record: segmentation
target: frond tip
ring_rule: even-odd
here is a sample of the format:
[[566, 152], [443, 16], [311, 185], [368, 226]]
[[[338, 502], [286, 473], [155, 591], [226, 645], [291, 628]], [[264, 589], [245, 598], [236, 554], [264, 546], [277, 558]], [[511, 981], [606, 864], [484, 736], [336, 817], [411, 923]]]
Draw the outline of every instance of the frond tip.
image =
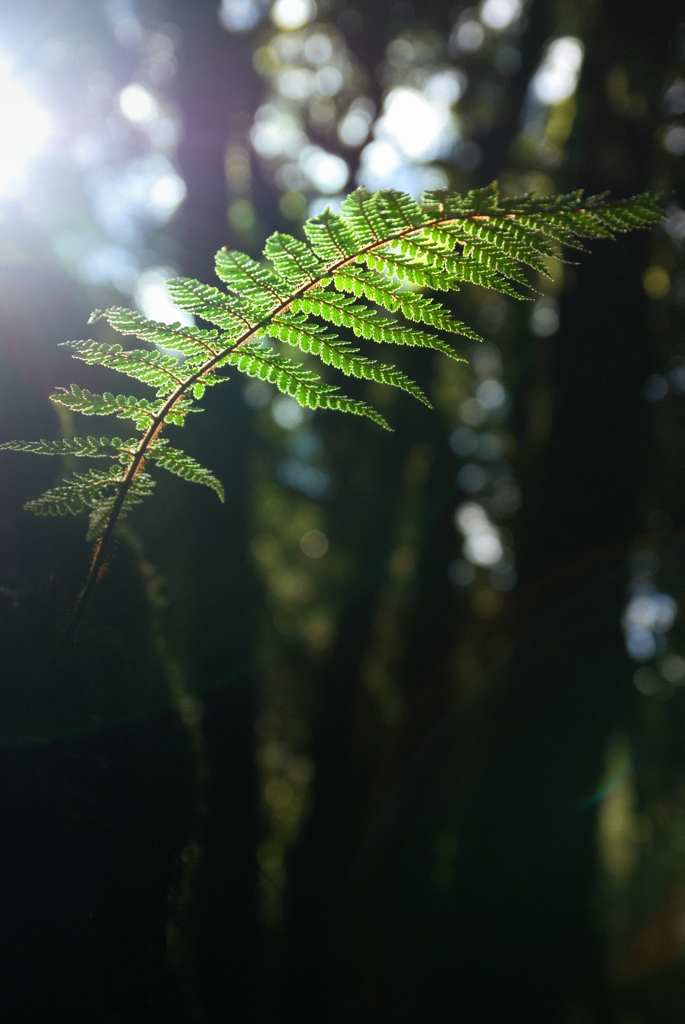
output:
[[[89, 322], [104, 321], [120, 335], [133, 336], [148, 347], [134, 348], [97, 340], [67, 341], [74, 358], [127, 375], [152, 391], [150, 398], [105, 392], [98, 395], [76, 385], [57, 389], [51, 400], [77, 413], [131, 421], [134, 436], [7, 442], [1, 448], [72, 458], [110, 458], [110, 468], [77, 472], [25, 507], [39, 515], [62, 515], [90, 509], [89, 538], [99, 540], [85, 593], [90, 593], [118, 519], [152, 492], [154, 481], [145, 468], [153, 463], [188, 481], [206, 484], [224, 501], [223, 486], [211, 472], [159, 435], [168, 426], [183, 426], [207, 387], [223, 382], [231, 369], [269, 382], [303, 406], [359, 414], [390, 430], [384, 417], [362, 399], [347, 397], [310, 367], [312, 359], [347, 376], [394, 386], [430, 406], [427, 396], [399, 367], [371, 359], [353, 341], [428, 348], [458, 360], [464, 359], [443, 335], [481, 341], [479, 335], [453, 315], [452, 310], [424, 292], [456, 292], [463, 283], [491, 289], [521, 300], [534, 294], [530, 272], [547, 275], [549, 258], [560, 256], [563, 246], [583, 251], [584, 240], [614, 238], [616, 234], [650, 226], [663, 218], [659, 195], [650, 193], [618, 202], [574, 192], [566, 196], [501, 198], [496, 183], [463, 196], [443, 189], [425, 193], [420, 203], [390, 188], [372, 195], [360, 187], [343, 201], [339, 215], [328, 209], [304, 224], [305, 242], [278, 231], [267, 240], [264, 252], [267, 263], [259, 263], [242, 253], [222, 249], [215, 259], [222, 290], [185, 277], [168, 283], [169, 294], [179, 308], [201, 318], [209, 327], [159, 323], [119, 306], [94, 313]], [[284, 344], [305, 355], [307, 363], [286, 357], [280, 349]]]

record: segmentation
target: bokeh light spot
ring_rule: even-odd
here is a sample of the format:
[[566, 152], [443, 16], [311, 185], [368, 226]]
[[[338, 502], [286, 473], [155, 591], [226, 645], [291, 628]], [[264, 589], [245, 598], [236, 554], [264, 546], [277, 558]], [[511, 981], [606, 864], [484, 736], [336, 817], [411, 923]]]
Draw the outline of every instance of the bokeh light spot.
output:
[[663, 147], [670, 153], [677, 156], [681, 156], [685, 154], [685, 126], [679, 125], [671, 125], [665, 131], [663, 137]]
[[449, 441], [450, 446], [456, 455], [467, 456], [473, 453], [478, 446], [478, 437], [474, 430], [469, 427], [459, 427], [452, 432]]
[[376, 133], [378, 138], [395, 144], [405, 157], [420, 162], [426, 162], [448, 154], [457, 138], [456, 124], [449, 110], [444, 103], [430, 99], [420, 91], [410, 87], [400, 86], [391, 90], [384, 102], [383, 115], [376, 127]]
[[320, 558], [328, 552], [329, 543], [325, 534], [318, 530], [311, 530], [303, 535], [300, 542], [303, 553], [310, 558]]
[[273, 402], [271, 408], [271, 415], [277, 425], [287, 430], [293, 430], [300, 426], [304, 423], [306, 416], [306, 410], [293, 399], [286, 396], [278, 396]]
[[676, 686], [680, 686], [685, 684], [685, 658], [677, 654], [668, 654], [659, 662], [659, 669], [662, 676], [666, 681]]
[[317, 7], [313, 0], [277, 0], [271, 11], [271, 17], [276, 27], [285, 30], [292, 30], [300, 28], [314, 19], [317, 13]]
[[327, 152], [320, 147], [311, 145], [304, 148], [300, 157], [300, 166], [317, 190], [325, 195], [332, 195], [339, 192], [347, 183], [349, 176], [349, 168], [345, 160], [338, 156]]
[[143, 126], [152, 124], [157, 119], [159, 112], [157, 101], [151, 93], [143, 86], [137, 83], [131, 83], [122, 90], [119, 95], [119, 105], [122, 113], [130, 122]]
[[654, 299], [659, 299], [663, 298], [667, 295], [670, 288], [670, 278], [668, 272], [662, 267], [658, 265], [653, 265], [647, 269], [643, 275], [642, 282], [644, 290], [648, 297]]
[[484, 30], [481, 24], [476, 19], [468, 19], [460, 23], [454, 33], [452, 39], [453, 46], [465, 53], [474, 53], [479, 50], [483, 43], [485, 38]]
[[487, 27], [496, 31], [505, 29], [518, 19], [522, 11], [522, 0], [485, 0], [481, 5], [480, 16], [481, 20]]
[[260, 6], [252, 0], [222, 0], [219, 12], [219, 20], [223, 27], [232, 32], [246, 32], [252, 29], [260, 19], [261, 13]]
[[565, 36], [550, 42], [543, 60], [531, 83], [533, 95], [541, 104], [550, 105], [558, 104], [573, 94], [577, 85], [584, 54], [584, 47], [580, 40], [572, 36]]
[[535, 303], [531, 317], [531, 329], [532, 333], [539, 337], [549, 337], [556, 333], [559, 327], [559, 319], [558, 304], [554, 298], [546, 297], [539, 300]]
[[506, 393], [504, 388], [499, 381], [491, 379], [485, 379], [478, 387], [476, 391], [476, 397], [480, 404], [487, 410], [494, 410], [503, 405], [506, 399]]

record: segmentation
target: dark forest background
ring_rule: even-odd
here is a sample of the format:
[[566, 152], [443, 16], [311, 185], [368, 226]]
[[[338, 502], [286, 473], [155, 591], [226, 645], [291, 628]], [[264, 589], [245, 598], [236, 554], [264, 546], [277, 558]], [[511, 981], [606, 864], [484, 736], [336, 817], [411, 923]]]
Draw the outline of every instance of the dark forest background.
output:
[[[363, 94], [380, 109], [394, 40], [429, 41], [437, 61], [463, 69], [469, 81], [459, 108], [465, 146], [436, 160], [455, 188], [481, 187], [497, 177], [507, 191], [665, 192], [666, 227], [595, 245], [542, 286], [559, 330], [535, 329], [529, 307], [490, 306], [475, 287], [454, 299], [459, 314], [484, 332], [509, 397], [495, 428], [512, 508], [499, 527], [517, 561], [506, 582], [463, 558], [454, 508], [474, 498], [459, 410], [477, 386], [477, 356], [455, 376], [423, 354], [403, 353], [403, 365], [435, 398], [435, 411], [374, 391], [396, 430], [391, 436], [353, 418], [319, 413], [295, 430], [271, 414], [266, 397], [236, 381], [208, 397], [205, 412], [186, 429], [187, 450], [210, 466], [226, 485], [227, 503], [173, 478], [159, 480], [155, 496], [121, 528], [117, 549], [72, 651], [37, 689], [32, 680], [65, 622], [89, 564], [82, 520], [36, 520], [21, 508], [61, 471], [52, 461], [3, 452], [0, 495], [0, 968], [3, 1015], [11, 1021], [307, 1024], [320, 1021], [610, 1024], [676, 1024], [685, 1018], [685, 640], [678, 617], [633, 650], [625, 613], [632, 596], [685, 602], [685, 398], [683, 157], [685, 150], [685, 19], [675, 1], [530, 0], [507, 44], [516, 54], [498, 59], [496, 33], [471, 52], [454, 44], [459, 25], [478, 18], [478, 7], [363, 0], [354, 11], [342, 2], [319, 6], [317, 18], [346, 43]], [[175, 46], [175, 71], [162, 86], [183, 127], [172, 160], [188, 192], [175, 215], [140, 241], [143, 261], [212, 283], [214, 251], [225, 244], [257, 255], [272, 230], [299, 231], [297, 188], [283, 190], [249, 141], [254, 115], [272, 86], [262, 57], [276, 29], [264, 18], [248, 32], [229, 32], [218, 21], [216, 0], [141, 0], [138, 5], [29, 0], [0, 8], [0, 49], [9, 54], [58, 112], [63, 140], [36, 168], [30, 191], [0, 207], [0, 441], [76, 431], [47, 400], [55, 385], [114, 386], [68, 358], [59, 342], [86, 336], [93, 307], [128, 302], [109, 281], [78, 273], [65, 240], [92, 232], [89, 185], [70, 162], [71, 133], [88, 132], [139, 68], [142, 39], [164, 31]], [[531, 121], [530, 83], [551, 39], [580, 39], [585, 54], [574, 96]], [[331, 546], [322, 558], [306, 558], [299, 538], [322, 530]], [[322, 134], [318, 141], [356, 167], [360, 151]]]

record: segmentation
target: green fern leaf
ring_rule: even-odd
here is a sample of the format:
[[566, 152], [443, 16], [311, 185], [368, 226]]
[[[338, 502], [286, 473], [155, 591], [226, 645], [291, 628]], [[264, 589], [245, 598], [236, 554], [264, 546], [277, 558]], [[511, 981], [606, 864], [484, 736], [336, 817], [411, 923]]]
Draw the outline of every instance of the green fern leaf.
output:
[[401, 388], [428, 406], [432, 405], [419, 386], [395, 367], [381, 364], [371, 359], [357, 355], [358, 349], [350, 347], [349, 343], [302, 316], [285, 314], [274, 319], [268, 329], [269, 336], [297, 347], [304, 352], [319, 356], [324, 364], [333, 366], [347, 375], [363, 379], [367, 379]]
[[382, 415], [365, 403], [337, 394], [337, 388], [323, 383], [317, 375], [300, 364], [286, 358], [272, 350], [263, 348], [256, 344], [244, 345], [240, 350], [229, 355], [226, 361], [251, 377], [255, 377], [273, 384], [283, 393], [297, 400], [302, 406], [314, 409], [332, 409], [344, 412], [350, 412], [368, 417], [386, 429], [391, 429]]
[[188, 481], [206, 485], [216, 492], [223, 503], [225, 499], [225, 493], [222, 484], [211, 472], [181, 450], [168, 446], [166, 439], [161, 439], [152, 444], [148, 450], [150, 458], [159, 465], [178, 476]]
[[359, 250], [357, 240], [343, 218], [326, 209], [322, 214], [306, 222], [304, 226], [305, 233], [314, 252], [324, 263], [328, 267], [357, 254]]
[[405, 194], [392, 189], [380, 190], [373, 196], [370, 202], [376, 214], [385, 226], [385, 234], [401, 232], [411, 228], [418, 228], [427, 223], [429, 217], [419, 204]]
[[189, 358], [204, 360], [218, 354], [222, 349], [217, 347], [218, 332], [214, 330], [203, 330], [194, 326], [183, 326], [179, 323], [170, 325], [149, 320], [138, 312], [119, 307], [113, 307], [103, 311], [96, 310], [88, 320], [91, 324], [100, 319], [106, 319], [115, 331], [124, 335], [133, 335], [156, 346], [180, 353]]
[[121, 345], [100, 343], [90, 340], [67, 342], [63, 344], [73, 350], [73, 357], [89, 364], [108, 367], [140, 381], [154, 388], [160, 396], [170, 393], [182, 384], [184, 375], [176, 358], [154, 351], [138, 349], [124, 350]]
[[396, 285], [376, 275], [357, 273], [347, 269], [334, 273], [334, 284], [339, 290], [351, 293], [357, 297], [364, 297], [392, 312], [401, 312], [407, 319], [477, 340], [482, 340], [464, 324], [453, 319], [444, 307], [430, 299], [409, 291], [402, 291]]
[[249, 302], [227, 294], [214, 287], [206, 285], [191, 279], [179, 278], [167, 281], [167, 290], [174, 303], [182, 309], [200, 316], [204, 319], [222, 328], [232, 338], [238, 338], [242, 332], [253, 330], [259, 322], [261, 313]]
[[223, 248], [216, 255], [215, 263], [217, 276], [228, 286], [229, 290], [239, 295], [247, 296], [252, 304], [257, 304], [267, 312], [288, 299], [289, 294], [277, 277], [271, 270], [257, 263], [248, 256], [240, 252], [227, 250]]
[[325, 264], [321, 262], [308, 246], [289, 235], [277, 232], [267, 239], [264, 251], [265, 256], [271, 261], [283, 285], [288, 288], [290, 294], [300, 290], [303, 286], [315, 283], [325, 272]]
[[65, 515], [69, 513], [76, 513], [87, 507], [97, 507], [109, 497], [121, 481], [121, 473], [117, 466], [110, 470], [100, 470], [90, 469], [85, 473], [75, 472], [72, 479], [65, 480], [62, 485], [48, 490], [39, 498], [25, 504], [24, 508], [38, 515]]
[[388, 232], [379, 211], [371, 201], [374, 196], [361, 186], [348, 196], [341, 205], [341, 215], [357, 240], [360, 249], [388, 238]]
[[[356, 336], [381, 343], [387, 343], [405, 345], [419, 345], [423, 347], [437, 347], [432, 343], [440, 341], [437, 337], [377, 316], [376, 312], [367, 306], [354, 303], [352, 299], [329, 292], [315, 292], [295, 301], [290, 305], [293, 312], [313, 313], [337, 325], [350, 328]], [[459, 324], [456, 332], [477, 341], [483, 340], [478, 335], [465, 325]]]
[[[97, 539], [102, 533], [112, 515], [118, 492], [123, 480], [119, 479], [116, 484], [114, 493], [97, 500], [83, 502], [87, 506], [92, 507], [92, 511], [89, 516], [89, 525], [87, 540], [91, 541]], [[123, 519], [133, 507], [138, 505], [147, 497], [152, 495], [155, 482], [145, 471], [138, 471], [130, 484], [117, 519]]]
[[[108, 392], [98, 395], [72, 384], [70, 390], [60, 389], [50, 397], [52, 401], [81, 414], [103, 416], [112, 415], [122, 419], [132, 419], [139, 430], [144, 430], [155, 419], [156, 407], [149, 400], [121, 395], [115, 396]], [[187, 401], [177, 404], [170, 415], [169, 422], [175, 422], [182, 426], [183, 416], [189, 409]]]
[[411, 284], [435, 291], [458, 291], [459, 287], [455, 279], [451, 277], [446, 273], [435, 273], [426, 267], [415, 263], [399, 254], [386, 251], [373, 251], [363, 254], [362, 259], [371, 270], [382, 271], [390, 277], [395, 277], [400, 281], [406, 281]]
[[59, 440], [19, 441], [13, 441], [0, 444], [0, 449], [31, 452], [37, 454], [57, 456], [103, 457], [112, 458], [120, 454], [130, 455], [134, 452], [137, 444], [136, 439], [123, 440], [116, 437], [110, 438], [106, 437], [98, 438], [90, 436], [86, 438], [73, 437]]

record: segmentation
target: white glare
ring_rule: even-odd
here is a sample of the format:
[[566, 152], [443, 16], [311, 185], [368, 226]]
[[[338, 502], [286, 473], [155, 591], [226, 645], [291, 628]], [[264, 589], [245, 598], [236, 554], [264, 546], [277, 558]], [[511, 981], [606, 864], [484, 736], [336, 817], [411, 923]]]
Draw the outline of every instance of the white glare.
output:
[[457, 138], [456, 124], [448, 108], [442, 103], [433, 101], [414, 88], [400, 86], [391, 90], [384, 102], [383, 114], [376, 127], [377, 138], [394, 143], [407, 158], [420, 162], [427, 162], [448, 154]]
[[284, 395], [279, 395], [273, 401], [271, 407], [271, 415], [275, 422], [281, 427], [288, 430], [294, 430], [303, 424], [307, 416], [307, 411], [301, 406], [294, 399]]
[[132, 123], [142, 125], [150, 125], [157, 119], [159, 111], [157, 101], [147, 89], [136, 83], [131, 83], [123, 89], [119, 95], [119, 105], [122, 113]]
[[179, 309], [172, 301], [167, 290], [166, 281], [176, 276], [176, 271], [168, 267], [150, 267], [143, 272], [138, 279], [134, 294], [135, 301], [138, 307], [147, 318], [162, 323], [180, 323], [187, 326], [191, 326], [195, 323], [192, 315]]
[[251, 142], [259, 155], [265, 158], [273, 158], [282, 155], [297, 157], [308, 139], [302, 130], [299, 118], [288, 112], [280, 110], [272, 104], [265, 104], [255, 113], [255, 122], [250, 133]]
[[646, 630], [659, 633], [667, 632], [673, 624], [677, 611], [677, 604], [673, 597], [667, 594], [653, 594], [651, 595], [640, 595], [633, 598], [628, 605], [624, 613], [623, 620], [624, 628], [629, 631], [638, 630]]
[[334, 96], [339, 92], [343, 84], [343, 75], [339, 69], [331, 65], [326, 65], [317, 72], [316, 79], [316, 88], [318, 93], [324, 96]]
[[252, 0], [223, 0], [219, 12], [219, 21], [226, 29], [232, 32], [246, 32], [253, 28], [258, 22], [260, 18], [260, 7]]
[[531, 87], [534, 95], [541, 104], [553, 105], [561, 102], [573, 94], [576, 88], [583, 60], [584, 48], [580, 40], [570, 35], [554, 40], [548, 47], [543, 61], [532, 80]]
[[407, 193], [418, 199], [425, 190], [446, 188], [449, 184], [446, 173], [439, 167], [418, 165], [408, 160], [400, 152], [395, 145], [378, 140], [370, 143], [362, 150], [357, 181], [371, 191], [391, 187]]
[[648, 660], [656, 654], [657, 646], [655, 638], [652, 632], [648, 630], [628, 630], [626, 633], [626, 646], [629, 654], [636, 660]]
[[456, 528], [464, 535], [464, 555], [471, 563], [486, 567], [495, 566], [500, 560], [504, 552], [500, 537], [499, 530], [490, 523], [483, 507], [475, 502], [467, 502], [457, 508], [454, 519]]
[[326, 63], [331, 57], [333, 52], [332, 44], [328, 36], [321, 33], [315, 33], [306, 40], [304, 47], [304, 52], [307, 59], [313, 64], [318, 65]]
[[665, 149], [674, 155], [681, 156], [685, 154], [685, 128], [681, 125], [671, 125], [665, 132], [663, 138], [663, 144]]
[[482, 46], [485, 36], [484, 31], [481, 25], [478, 21], [472, 19], [464, 21], [460, 24], [456, 31], [455, 40], [457, 48], [467, 53], [472, 53], [477, 51]]
[[685, 80], [681, 79], [676, 79], [665, 93], [664, 100], [665, 105], [669, 113], [676, 115], [685, 113]]
[[466, 90], [467, 82], [466, 75], [462, 72], [451, 69], [436, 73], [428, 78], [423, 87], [423, 93], [428, 100], [447, 106], [450, 106], [457, 102]]
[[338, 126], [338, 135], [341, 141], [347, 146], [354, 147], [362, 145], [367, 139], [372, 118], [372, 112], [364, 107], [358, 107], [353, 104]]
[[476, 390], [476, 396], [478, 401], [485, 409], [494, 410], [500, 407], [506, 401], [506, 393], [504, 388], [499, 381], [491, 379], [486, 379], [480, 384]]
[[672, 205], [666, 208], [667, 218], [664, 223], [664, 226], [674, 241], [681, 243], [685, 242], [685, 211], [676, 205]]
[[47, 112], [16, 82], [11, 79], [5, 65], [0, 63], [0, 138], [2, 142], [0, 149], [0, 195], [15, 197], [26, 188], [26, 169], [31, 159], [39, 153], [53, 133], [52, 122]]
[[298, 100], [302, 100], [308, 97], [313, 92], [314, 77], [311, 71], [305, 68], [298, 68], [292, 67], [285, 69], [279, 73], [277, 80], [277, 87], [279, 92], [284, 96], [290, 99]]
[[341, 191], [347, 183], [349, 176], [349, 168], [346, 162], [341, 157], [329, 153], [317, 146], [310, 145], [304, 148], [300, 157], [300, 166], [317, 190], [325, 195], [333, 195]]
[[271, 11], [271, 17], [276, 27], [285, 30], [298, 29], [316, 18], [317, 8], [313, 0], [277, 0]]
[[[65, 261], [76, 256], [75, 267], [79, 278], [87, 283], [96, 284], [110, 283], [124, 294], [130, 294], [135, 286], [139, 270], [135, 257], [126, 247], [109, 244], [95, 248], [85, 247], [82, 239], [67, 236], [57, 240], [54, 248]], [[82, 250], [79, 254], [78, 249]]]
[[185, 182], [181, 177], [175, 174], [170, 174], [159, 177], [150, 190], [150, 212], [161, 222], [168, 220], [185, 198], [187, 193]]
[[489, 28], [495, 30], [503, 30], [513, 23], [520, 16], [522, 9], [522, 0], [486, 0], [481, 4], [480, 17], [482, 22]]
[[556, 333], [559, 327], [559, 319], [558, 304], [554, 298], [550, 297], [546, 297], [537, 301], [534, 306], [531, 318], [531, 327], [532, 333], [539, 337], [548, 337]]

